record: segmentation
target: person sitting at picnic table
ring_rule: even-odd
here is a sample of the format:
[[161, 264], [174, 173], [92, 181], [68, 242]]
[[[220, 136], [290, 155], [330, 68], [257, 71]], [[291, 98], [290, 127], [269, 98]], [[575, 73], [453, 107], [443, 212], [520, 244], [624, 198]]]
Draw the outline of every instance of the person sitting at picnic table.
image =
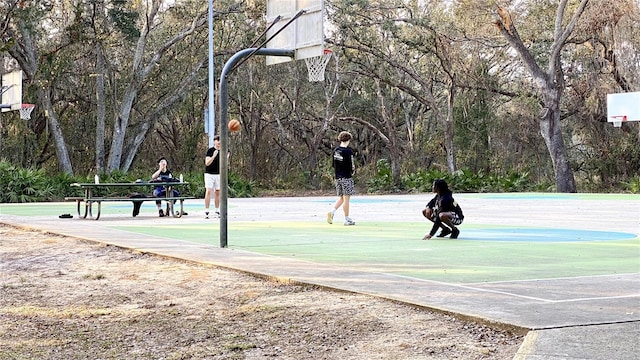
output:
[[[169, 182], [176, 181], [173, 177], [172, 173], [168, 168], [168, 164], [165, 157], [161, 157], [158, 161], [158, 170], [152, 174], [151, 181], [154, 182]], [[166, 197], [166, 186], [156, 186], [153, 191], [153, 197]], [[158, 208], [159, 217], [163, 217], [170, 214], [165, 214], [162, 208], [161, 204], [161, 200], [156, 201], [157, 210]], [[179, 197], [179, 192], [175, 189], [173, 189], [171, 197]], [[173, 200], [172, 203], [176, 203]]]

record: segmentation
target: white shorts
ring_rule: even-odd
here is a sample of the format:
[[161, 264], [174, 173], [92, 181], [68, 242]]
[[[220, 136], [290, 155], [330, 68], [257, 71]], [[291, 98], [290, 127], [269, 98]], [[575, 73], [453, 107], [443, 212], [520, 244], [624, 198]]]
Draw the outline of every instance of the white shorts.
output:
[[213, 174], [205, 173], [204, 176], [204, 180], [205, 188], [207, 189], [220, 190], [220, 175], [218, 174]]

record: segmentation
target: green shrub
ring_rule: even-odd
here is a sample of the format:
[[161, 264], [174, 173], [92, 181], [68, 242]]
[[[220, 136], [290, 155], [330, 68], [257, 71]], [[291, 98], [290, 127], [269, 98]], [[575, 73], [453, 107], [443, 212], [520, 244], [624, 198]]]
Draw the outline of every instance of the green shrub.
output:
[[[253, 197], [257, 196], [257, 188], [254, 182], [245, 180], [238, 175], [230, 173], [228, 179], [229, 187], [228, 198], [237, 197], [241, 198], [248, 197]], [[183, 174], [183, 180], [189, 184], [181, 187], [181, 193], [185, 195], [193, 196], [197, 198], [204, 198], [205, 192], [203, 174], [202, 172], [193, 172], [189, 173]]]
[[65, 196], [70, 196], [70, 192], [72, 192], [70, 185], [73, 183], [79, 182], [77, 177], [74, 177], [66, 173], [58, 173], [58, 174], [51, 176], [48, 180], [53, 191], [52, 198], [51, 200], [55, 201], [59, 201], [63, 200]]
[[[197, 172], [183, 174], [183, 181], [189, 183], [186, 185], [181, 187], [181, 194], [191, 196], [198, 198], [203, 198], [205, 192], [203, 180], [203, 173]], [[179, 176], [179, 174], [175, 176]]]
[[376, 168], [377, 171], [374, 177], [370, 178], [367, 182], [367, 188], [368, 192], [372, 193], [390, 191], [394, 189], [393, 178], [390, 164], [387, 159], [381, 159], [377, 161]]
[[20, 203], [44, 201], [50, 200], [53, 197], [54, 189], [50, 184], [44, 171], [40, 169], [22, 169], [3, 161], [0, 164], [0, 202], [11, 203]]
[[633, 176], [635, 177], [631, 177], [628, 181], [624, 182], [622, 182], [622, 186], [623, 184], [625, 190], [630, 192], [634, 194], [636, 194], [640, 193], [640, 176]]
[[440, 171], [436, 170], [424, 171], [426, 170], [420, 170], [417, 172], [413, 173], [402, 176], [401, 180], [405, 189], [413, 191], [422, 192], [431, 192], [432, 188], [433, 181], [437, 179], [447, 179], [448, 175]]
[[367, 181], [367, 189], [369, 193], [394, 192], [399, 190], [413, 192], [431, 192], [433, 180], [444, 179], [455, 192], [512, 192], [535, 191], [549, 191], [553, 190], [553, 184], [545, 182], [534, 182], [528, 172], [510, 172], [504, 175], [476, 173], [469, 170], [459, 170], [452, 174], [435, 169], [422, 170], [401, 176], [400, 184], [394, 184], [389, 163], [386, 159], [378, 160], [376, 174]]
[[[117, 170], [107, 174], [100, 174], [99, 177], [101, 183], [122, 183], [133, 182], [137, 180], [133, 175]], [[88, 180], [93, 183], [94, 179], [92, 178]], [[148, 179], [141, 179], [144, 180], [150, 180]]]
[[242, 198], [255, 197], [257, 194], [256, 185], [251, 181], [246, 180], [235, 174], [229, 174], [228, 183], [229, 181], [229, 190], [228, 197], [233, 198]]

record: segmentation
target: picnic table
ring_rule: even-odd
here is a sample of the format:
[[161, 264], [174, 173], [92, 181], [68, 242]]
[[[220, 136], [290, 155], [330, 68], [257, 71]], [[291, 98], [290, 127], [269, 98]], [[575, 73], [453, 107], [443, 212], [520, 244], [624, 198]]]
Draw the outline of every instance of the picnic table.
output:
[[[159, 201], [166, 201], [167, 207], [167, 216], [180, 217], [184, 214], [183, 207], [184, 200], [195, 198], [191, 196], [172, 196], [174, 188], [181, 187], [190, 184], [187, 182], [165, 182], [143, 181], [125, 183], [72, 183], [71, 187], [84, 189], [84, 196], [64, 197], [68, 201], [76, 201], [78, 217], [85, 219], [88, 217], [93, 219], [93, 204], [97, 204], [97, 213], [94, 220], [99, 220], [101, 213], [101, 206], [102, 202], [117, 202], [128, 201], [132, 202]], [[146, 196], [141, 193], [136, 192], [137, 196], [104, 196], [99, 194], [105, 192], [100, 190], [107, 190], [110, 188], [124, 188], [141, 189], [160, 186], [165, 187], [165, 197]], [[174, 212], [174, 204], [179, 201], [179, 211]], [[81, 210], [84, 206], [84, 211]]]

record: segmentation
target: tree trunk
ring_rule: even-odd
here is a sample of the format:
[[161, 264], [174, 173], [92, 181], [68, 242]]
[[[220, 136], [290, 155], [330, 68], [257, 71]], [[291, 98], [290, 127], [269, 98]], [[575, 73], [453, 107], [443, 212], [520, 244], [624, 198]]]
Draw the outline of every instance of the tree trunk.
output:
[[130, 168], [136, 155], [138, 150], [142, 144], [148, 133], [150, 126], [150, 122], [145, 122], [140, 129], [135, 135], [127, 151], [123, 161], [120, 168], [123, 172], [127, 172]]
[[59, 122], [56, 114], [53, 108], [47, 88], [40, 88], [39, 86], [37, 93], [43, 107], [46, 119], [49, 125], [49, 130], [54, 141], [60, 170], [68, 174], [73, 175], [73, 167]]
[[317, 187], [320, 183], [321, 178], [322, 176], [319, 172], [318, 152], [319, 152], [322, 140], [326, 134], [328, 129], [328, 125], [330, 121], [329, 117], [329, 110], [327, 107], [323, 119], [323, 124], [321, 128], [316, 131], [308, 148], [309, 152], [307, 167], [310, 170], [309, 179], [310, 182], [313, 187]]
[[121, 165], [121, 161], [124, 149], [124, 142], [128, 126], [128, 123], [132, 107], [134, 101], [137, 93], [136, 85], [130, 84], [125, 93], [121, 106], [114, 123], [112, 140], [107, 171], [110, 173], [115, 170], [119, 170]]
[[154, 128], [154, 122], [162, 116], [170, 108], [185, 98], [187, 90], [195, 83], [198, 75], [198, 71], [203, 68], [205, 62], [204, 60], [197, 63], [188, 75], [184, 77], [179, 85], [171, 92], [169, 96], [159, 100], [160, 102], [156, 105], [152, 111], [147, 112], [139, 129], [131, 140], [126, 145], [123, 150], [124, 160], [121, 161], [120, 170], [127, 172], [130, 168], [136, 155], [138, 150], [144, 141], [150, 129]]
[[390, 163], [391, 167], [393, 182], [394, 186], [400, 184], [400, 172], [402, 161], [401, 151], [398, 147], [398, 142], [397, 135], [394, 129], [394, 125], [392, 117], [389, 116], [386, 104], [385, 96], [382, 91], [380, 80], [375, 79], [376, 91], [380, 109], [379, 113], [382, 118], [383, 127], [386, 129], [388, 134], [386, 143], [389, 150]]
[[454, 111], [454, 106], [455, 86], [452, 81], [449, 87], [449, 90], [447, 96], [447, 116], [443, 126], [444, 130], [444, 142], [446, 153], [446, 159], [448, 170], [452, 175], [457, 169], [455, 154], [455, 150], [453, 141], [454, 135], [454, 121], [453, 117]]
[[498, 18], [495, 23], [501, 33], [522, 59], [533, 78], [538, 89], [542, 91], [544, 108], [541, 113], [540, 128], [551, 158], [554, 168], [556, 188], [558, 192], [576, 192], [576, 187], [573, 172], [570, 166], [562, 135], [560, 123], [560, 109], [559, 105], [564, 87], [564, 76], [561, 65], [561, 51], [587, 4], [589, 0], [582, 0], [568, 24], [563, 29], [564, 14], [568, 0], [560, 0], [556, 14], [553, 42], [549, 50], [549, 56], [547, 60], [547, 72], [543, 71], [537, 63], [535, 58], [530, 52], [521, 39], [509, 13], [505, 8], [497, 7]]
[[576, 192], [575, 182], [572, 169], [571, 169], [563, 139], [560, 123], [560, 112], [559, 108], [560, 96], [556, 95], [556, 91], [546, 89], [545, 96], [545, 108], [541, 114], [540, 125], [540, 131], [551, 157], [554, 169], [556, 187], [558, 192], [569, 193]]
[[[51, 101], [50, 92], [51, 91], [50, 82], [45, 79], [41, 79], [38, 84], [37, 91], [39, 105], [43, 107], [46, 120], [49, 125], [49, 130], [54, 141], [59, 167], [61, 171], [73, 175], [73, 167], [59, 122]], [[39, 73], [39, 56], [37, 52], [36, 42], [33, 38], [32, 27], [23, 21], [19, 21], [18, 25], [22, 36], [22, 42], [10, 48], [9, 52], [13, 58], [17, 60], [22, 70], [26, 73], [28, 78], [33, 82], [40, 78]]]

